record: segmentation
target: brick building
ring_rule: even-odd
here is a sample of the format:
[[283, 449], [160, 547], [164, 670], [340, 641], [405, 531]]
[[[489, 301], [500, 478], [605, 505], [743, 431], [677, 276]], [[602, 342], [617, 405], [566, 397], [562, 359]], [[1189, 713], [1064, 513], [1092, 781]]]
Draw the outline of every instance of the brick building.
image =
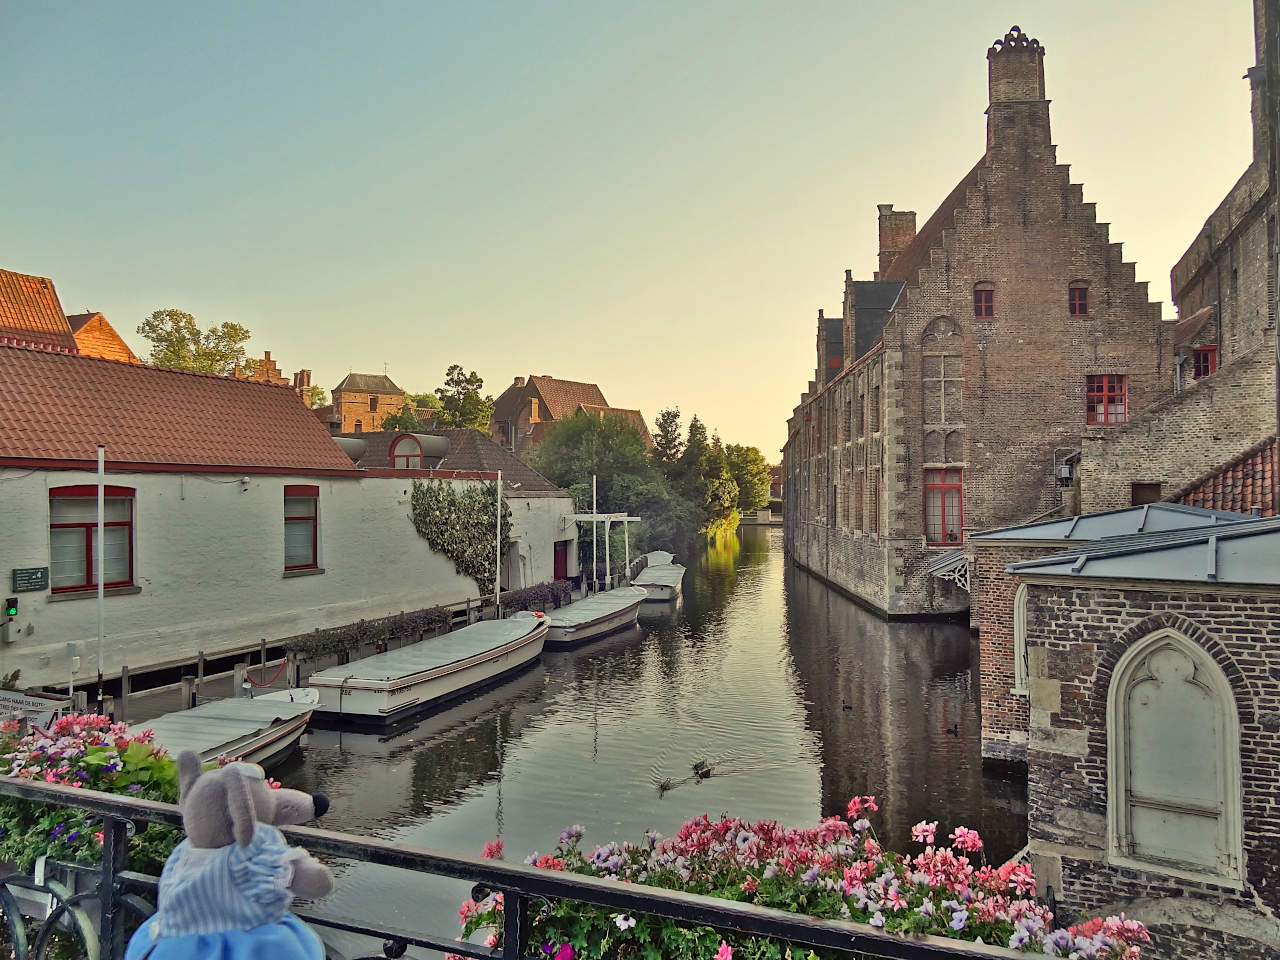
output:
[[250, 364], [252, 371], [247, 373], [237, 364], [233, 375], [238, 378], [289, 388], [298, 396], [306, 407], [311, 408], [311, 371], [306, 369], [296, 371], [290, 379], [282, 374], [277, 363], [272, 357], [270, 351], [265, 351], [262, 359], [256, 359]]
[[80, 351], [62, 308], [52, 281], [47, 278], [0, 269], [0, 345], [24, 346], [62, 353], [75, 354]]
[[1052, 144], [1043, 70], [1044, 48], [1015, 27], [988, 50], [987, 150], [917, 233], [914, 212], [879, 206], [879, 268], [868, 282], [846, 270], [839, 370], [833, 363], [832, 325], [819, 318], [819, 362], [813, 381], [790, 419], [783, 459], [787, 478], [785, 549], [796, 562], [887, 615], [937, 614], [968, 607], [966, 592], [926, 573], [931, 560], [962, 545], [966, 532], [1026, 521], [1062, 506], [1056, 477], [1062, 451], [1078, 450], [1082, 436], [1111, 429], [1172, 391], [1171, 349], [1159, 310], [1077, 185]]
[[[1275, 57], [1280, 31], [1280, 5], [1273, 0], [1254, 0], [1256, 64], [1247, 71], [1252, 93], [1253, 155], [1249, 166], [1208, 219], [1171, 272], [1171, 290], [1180, 317], [1172, 336], [1178, 396], [1152, 408], [1109, 435], [1085, 440], [1080, 467], [1081, 510], [1108, 510], [1132, 502], [1131, 491], [1145, 497], [1180, 498], [1182, 489], [1277, 435], [1276, 326], [1277, 189], [1278, 83], [1268, 84], [1267, 56]], [[1255, 499], [1234, 504], [1245, 509], [1263, 504], [1261, 488], [1246, 487]], [[1277, 493], [1274, 484], [1264, 499], [1273, 502]]]
[[338, 427], [333, 433], [359, 433], [379, 430], [385, 418], [400, 411], [405, 402], [405, 393], [387, 375], [379, 375], [350, 373], [332, 390], [330, 409], [320, 407], [315, 413], [327, 423], [331, 419]]
[[139, 359], [101, 312], [89, 312], [84, 314], [68, 315], [67, 320], [81, 355], [91, 356], [139, 364]]
[[979, 682], [981, 701], [982, 756], [984, 760], [1025, 763], [1028, 727], [1027, 590], [1017, 575], [1007, 572], [1010, 565], [1058, 553], [1084, 543], [1110, 538], [1231, 523], [1249, 519], [1249, 515], [1166, 503], [1155, 503], [1111, 512], [1049, 520], [970, 535], [966, 545], [965, 578], [971, 597], [970, 626], [979, 636]]
[[1280, 822], [1276, 806], [1276, 758], [1280, 753], [1280, 518], [1265, 518], [1198, 530], [1154, 533], [1086, 544], [1064, 553], [1012, 565], [1009, 571], [1025, 583], [1030, 715], [1028, 769], [1030, 855], [1038, 880], [1058, 896], [1060, 917], [1122, 911], [1148, 924], [1154, 942], [1141, 953], [1156, 960], [1210, 957], [1258, 960], [1280, 956]]
[[640, 410], [610, 407], [597, 384], [531, 375], [527, 377], [515, 377], [512, 384], [496, 399], [489, 427], [490, 436], [498, 443], [522, 458], [533, 453], [541, 443], [550, 424], [582, 412], [598, 416], [615, 415], [622, 418], [642, 435], [647, 445], [653, 445], [648, 429]]

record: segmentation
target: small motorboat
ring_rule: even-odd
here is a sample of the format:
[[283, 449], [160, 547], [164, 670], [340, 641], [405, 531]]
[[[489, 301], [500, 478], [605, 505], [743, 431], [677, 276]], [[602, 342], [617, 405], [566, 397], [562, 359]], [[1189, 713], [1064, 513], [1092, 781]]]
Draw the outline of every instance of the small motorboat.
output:
[[568, 649], [628, 628], [636, 623], [641, 603], [647, 599], [647, 591], [639, 587], [621, 587], [607, 592], [599, 593], [547, 613], [549, 627], [545, 646], [554, 649]]

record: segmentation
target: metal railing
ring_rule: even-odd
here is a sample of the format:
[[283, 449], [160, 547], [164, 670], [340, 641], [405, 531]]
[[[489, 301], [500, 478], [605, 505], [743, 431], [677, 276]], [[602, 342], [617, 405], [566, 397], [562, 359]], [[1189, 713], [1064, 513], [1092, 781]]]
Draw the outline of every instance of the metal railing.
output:
[[[382, 958], [402, 957], [410, 946], [488, 960], [547, 960], [528, 951], [530, 910], [548, 910], [552, 901], [571, 900], [622, 912], [674, 919], [684, 924], [712, 927], [724, 932], [770, 937], [800, 947], [833, 949], [872, 958], [919, 960], [951, 958], [1012, 958], [1026, 955], [1002, 948], [937, 937], [908, 937], [885, 933], [866, 924], [818, 919], [770, 908], [682, 892], [404, 846], [396, 843], [304, 827], [282, 828], [286, 838], [314, 853], [474, 883], [473, 896], [504, 895], [505, 941], [496, 950], [419, 930], [406, 930], [323, 915], [314, 904], [296, 912], [311, 925], [382, 940]], [[138, 822], [182, 826], [176, 806], [61, 786], [0, 777], [0, 794], [83, 810], [101, 820], [103, 836], [101, 865], [71, 868], [97, 879], [90, 890], [76, 894], [62, 883], [19, 875], [0, 879], [0, 900], [17, 960], [42, 960], [56, 928], [70, 924], [88, 960], [120, 960], [124, 955], [127, 927], [151, 914], [158, 878], [127, 870], [125, 861], [129, 838]], [[33, 936], [28, 936], [12, 886], [51, 896], [53, 905]], [[96, 911], [85, 905], [96, 901]]]

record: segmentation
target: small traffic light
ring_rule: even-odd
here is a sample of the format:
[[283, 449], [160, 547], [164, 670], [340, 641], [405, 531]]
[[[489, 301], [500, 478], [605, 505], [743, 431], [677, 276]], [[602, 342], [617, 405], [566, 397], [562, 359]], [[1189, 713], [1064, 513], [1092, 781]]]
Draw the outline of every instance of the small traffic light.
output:
[[18, 602], [16, 597], [10, 597], [5, 600], [5, 610], [4, 615], [7, 619], [12, 620], [17, 616], [18, 610]]

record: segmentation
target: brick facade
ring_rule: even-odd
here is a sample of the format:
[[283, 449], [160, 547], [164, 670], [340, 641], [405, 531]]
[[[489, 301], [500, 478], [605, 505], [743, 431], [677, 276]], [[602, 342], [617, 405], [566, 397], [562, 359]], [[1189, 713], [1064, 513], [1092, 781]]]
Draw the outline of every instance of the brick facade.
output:
[[324, 415], [338, 428], [330, 431], [334, 433], [357, 433], [378, 431], [387, 417], [400, 411], [405, 402], [405, 393], [385, 375], [376, 375], [351, 373], [334, 388], [331, 395], [331, 410]]
[[1276, 364], [1274, 347], [1264, 345], [1159, 404], [1131, 422], [1084, 439], [1079, 474], [1082, 512], [1088, 513], [1130, 506], [1134, 483], [1160, 484], [1160, 498], [1168, 496], [1276, 432]]
[[[1030, 738], [1028, 750], [1029, 834], [1033, 866], [1042, 884], [1052, 886], [1061, 903], [1060, 916], [1122, 911], [1151, 925], [1154, 942], [1142, 955], [1159, 960], [1217, 956], [1257, 960], [1280, 957], [1280, 818], [1276, 805], [1276, 759], [1280, 751], [1280, 594], [1268, 589], [1170, 585], [1126, 588], [1106, 582], [1060, 584], [1028, 578], [1028, 629], [1030, 660]], [[1139, 868], [1114, 862], [1108, 835], [1108, 697], [1113, 669], [1128, 648], [1161, 628], [1173, 628], [1201, 647], [1221, 669], [1230, 687], [1239, 720], [1244, 886], [1181, 878], [1158, 868]]]
[[[967, 608], [968, 594], [925, 573], [925, 566], [970, 531], [1022, 522], [1062, 505], [1054, 473], [1056, 450], [1078, 447], [1086, 427], [1086, 377], [1107, 374], [1125, 376], [1130, 416], [1172, 393], [1172, 352], [1160, 311], [1121, 253], [1052, 146], [1043, 77], [1043, 47], [1013, 31], [988, 52], [991, 98], [986, 153], [918, 233], [902, 245], [913, 218], [882, 204], [881, 238], [901, 251], [884, 250], [877, 279], [903, 285], [873, 348], [846, 343], [844, 370], [830, 382], [820, 369], [790, 421], [784, 456], [788, 485], [786, 548], [794, 560], [886, 615], [941, 614]], [[952, 510], [935, 545], [925, 534], [926, 471], [962, 471], [962, 511]], [[851, 274], [846, 274], [846, 332], [859, 330]], [[1069, 308], [1069, 287], [1086, 283], [1088, 310], [1073, 316]], [[975, 290], [992, 291], [991, 316], [976, 315]]]

